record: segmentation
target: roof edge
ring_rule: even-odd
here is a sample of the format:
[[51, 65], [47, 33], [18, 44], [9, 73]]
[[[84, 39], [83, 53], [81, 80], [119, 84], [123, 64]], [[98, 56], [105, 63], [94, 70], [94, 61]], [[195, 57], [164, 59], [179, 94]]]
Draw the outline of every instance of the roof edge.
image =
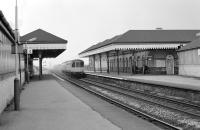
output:
[[6, 19], [2, 11], [0, 9], [0, 18], [2, 22], [0, 23], [2, 23], [4, 27], [2, 27], [2, 28], [8, 36], [10, 39], [11, 40], [14, 42], [15, 38], [15, 35], [10, 25]]

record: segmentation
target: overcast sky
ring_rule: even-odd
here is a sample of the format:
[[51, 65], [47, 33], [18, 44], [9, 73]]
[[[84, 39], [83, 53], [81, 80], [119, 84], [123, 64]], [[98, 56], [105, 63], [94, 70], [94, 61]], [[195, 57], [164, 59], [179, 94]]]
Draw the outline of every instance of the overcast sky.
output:
[[[58, 57], [56, 58], [54, 63], [58, 63], [76, 58], [78, 58], [78, 53], [86, 49], [92, 45], [114, 36], [125, 32], [132, 29], [154, 29], [158, 27], [162, 27], [164, 29], [200, 29], [200, 0], [18, 0], [19, 14], [19, 30], [21, 35], [25, 34], [40, 28], [51, 33], [69, 41], [67, 45], [67, 50]], [[14, 28], [14, 16], [15, 0], [0, 0], [0, 7], [10, 25]]]

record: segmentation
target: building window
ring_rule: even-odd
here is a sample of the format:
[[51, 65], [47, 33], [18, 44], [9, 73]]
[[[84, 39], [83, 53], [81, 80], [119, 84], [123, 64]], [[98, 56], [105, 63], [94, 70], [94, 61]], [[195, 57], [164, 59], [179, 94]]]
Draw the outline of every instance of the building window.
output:
[[155, 67], [166, 67], [165, 62], [165, 60], [155, 60]]
[[126, 58], [126, 67], [128, 67], [128, 58]]
[[75, 62], [73, 62], [72, 65], [72, 67], [75, 67]]
[[141, 59], [139, 55], [137, 58], [137, 67], [143, 67], [143, 62], [142, 57]]

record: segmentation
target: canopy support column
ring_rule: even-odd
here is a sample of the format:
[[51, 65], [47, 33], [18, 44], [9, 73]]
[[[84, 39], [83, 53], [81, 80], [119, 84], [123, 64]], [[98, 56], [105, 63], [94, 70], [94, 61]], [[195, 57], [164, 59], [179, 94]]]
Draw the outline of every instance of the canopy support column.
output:
[[95, 65], [95, 55], [93, 55], [94, 67], [94, 72], [96, 72]]
[[119, 76], [119, 50], [116, 50], [117, 60], [117, 72]]
[[134, 59], [135, 61], [134, 56], [134, 50], [131, 50], [131, 55], [132, 53], [131, 60], [132, 58], [131, 63], [131, 73], [134, 74], [135, 72], [135, 63]]
[[39, 52], [39, 79], [42, 79], [42, 52]]
[[109, 73], [109, 52], [106, 52], [107, 58], [107, 73]]
[[102, 74], [102, 68], [101, 57], [101, 53], [99, 54], [100, 64], [100, 71]]
[[125, 72], [125, 68], [124, 70], [125, 66], [124, 62], [125, 62], [124, 56], [124, 52], [122, 52], [122, 55], [123, 59], [122, 57], [123, 67], [123, 73]]

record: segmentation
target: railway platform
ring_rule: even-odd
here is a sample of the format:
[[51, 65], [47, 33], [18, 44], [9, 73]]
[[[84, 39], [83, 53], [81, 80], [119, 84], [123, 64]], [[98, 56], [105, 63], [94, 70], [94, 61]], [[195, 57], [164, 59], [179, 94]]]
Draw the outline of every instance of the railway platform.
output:
[[38, 80], [38, 78], [33, 79], [28, 85], [26, 85], [24, 90], [21, 94], [21, 106], [20, 111], [15, 111], [3, 112], [0, 117], [0, 129], [3, 130], [119, 130], [120, 128], [113, 124], [111, 122], [104, 118], [97, 112], [93, 110], [64, 88], [56, 81], [52, 75], [44, 75], [43, 80]]
[[119, 75], [116, 73], [108, 73], [102, 72], [104, 73], [96, 72], [91, 72], [89, 71], [85, 73], [87, 74], [94, 75], [105, 77], [108, 77], [116, 79], [120, 79], [124, 80], [133, 81], [150, 84], [160, 85], [172, 87], [177, 88], [182, 88], [191, 90], [200, 91], [200, 85], [199, 87], [200, 82], [200, 78], [190, 77], [175, 75], [138, 75], [140, 74], [133, 75], [124, 73], [120, 73]]

